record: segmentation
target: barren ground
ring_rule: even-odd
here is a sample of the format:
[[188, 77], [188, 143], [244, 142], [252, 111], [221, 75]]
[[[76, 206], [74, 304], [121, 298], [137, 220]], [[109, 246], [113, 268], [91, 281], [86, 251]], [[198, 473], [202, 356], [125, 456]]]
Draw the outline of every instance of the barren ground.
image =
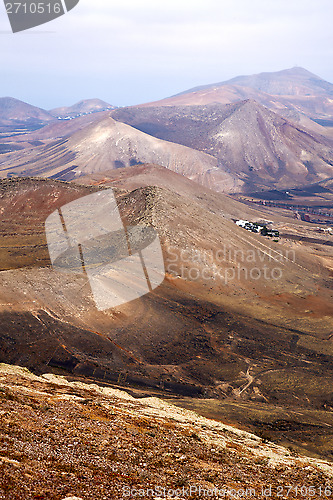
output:
[[[114, 500], [126, 498], [174, 498], [187, 499], [207, 498], [215, 487], [220, 491], [220, 497], [239, 498], [247, 491], [246, 496], [254, 498], [298, 498], [301, 493], [312, 492], [309, 498], [330, 498], [333, 473], [332, 463], [298, 456], [283, 447], [264, 442], [260, 438], [212, 420], [200, 417], [196, 413], [175, 407], [156, 398], [136, 399], [126, 393], [114, 389], [68, 381], [50, 374], [38, 377], [19, 367], [0, 365], [0, 391], [1, 405], [0, 438], [0, 499], [5, 500], [60, 500], [70, 497], [99, 500]], [[268, 487], [272, 490], [263, 494]]]

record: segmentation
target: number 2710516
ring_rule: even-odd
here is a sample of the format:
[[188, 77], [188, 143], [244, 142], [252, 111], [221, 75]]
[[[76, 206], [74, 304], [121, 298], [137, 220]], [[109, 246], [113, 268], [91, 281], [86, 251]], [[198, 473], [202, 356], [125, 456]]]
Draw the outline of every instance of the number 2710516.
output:
[[63, 11], [60, 3], [55, 3], [55, 4], [40, 2], [33, 3], [11, 2], [7, 2], [6, 5], [6, 10], [8, 14], [59, 14]]

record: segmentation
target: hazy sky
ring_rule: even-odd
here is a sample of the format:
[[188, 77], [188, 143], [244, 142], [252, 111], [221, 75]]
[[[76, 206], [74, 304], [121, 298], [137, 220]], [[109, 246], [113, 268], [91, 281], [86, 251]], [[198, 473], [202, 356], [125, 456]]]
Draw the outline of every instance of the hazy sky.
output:
[[85, 98], [98, 97], [118, 106], [141, 103], [166, 97], [198, 85], [219, 82], [238, 75], [285, 69], [297, 65], [302, 66], [333, 83], [333, 32], [332, 28], [333, 10], [332, 0], [184, 0], [152, 1], [148, 0], [81, 0], [71, 12], [54, 21], [29, 31], [11, 34], [3, 1], [0, 5], [0, 63], [1, 67], [0, 96], [12, 96], [46, 109], [71, 104]]

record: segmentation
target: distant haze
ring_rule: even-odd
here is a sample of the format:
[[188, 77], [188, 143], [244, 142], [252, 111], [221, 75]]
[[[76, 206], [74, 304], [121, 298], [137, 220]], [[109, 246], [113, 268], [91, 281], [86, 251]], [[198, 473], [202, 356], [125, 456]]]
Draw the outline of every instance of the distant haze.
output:
[[82, 99], [98, 98], [117, 106], [133, 105], [164, 98], [196, 86], [227, 80], [239, 75], [281, 70], [299, 65], [333, 83], [333, 36], [331, 26], [333, 7], [332, 0], [300, 0], [272, 2], [261, 0], [205, 0], [169, 0], [163, 3], [150, 0], [124, 0], [120, 3], [107, 0], [95, 0], [91, 2], [81, 0], [77, 7], [66, 15], [41, 27], [12, 35], [3, 2], [0, 6], [1, 69], [0, 96], [11, 96], [45, 109], [69, 106]]

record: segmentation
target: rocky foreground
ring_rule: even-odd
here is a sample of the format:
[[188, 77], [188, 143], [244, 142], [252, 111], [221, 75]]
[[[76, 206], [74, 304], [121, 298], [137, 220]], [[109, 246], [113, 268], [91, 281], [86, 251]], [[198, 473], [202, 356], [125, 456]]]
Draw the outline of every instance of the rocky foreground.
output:
[[333, 463], [297, 456], [288, 450], [248, 433], [199, 416], [193, 412], [176, 407], [154, 397], [137, 399], [125, 392], [112, 388], [78, 382], [69, 382], [63, 377], [47, 374], [37, 377], [24, 368], [0, 364], [0, 396], [1, 400], [0, 421], [0, 499], [13, 500], [114, 499], [151, 498], [155, 500], [165, 498], [191, 499], [208, 498], [329, 498], [333, 496]]

